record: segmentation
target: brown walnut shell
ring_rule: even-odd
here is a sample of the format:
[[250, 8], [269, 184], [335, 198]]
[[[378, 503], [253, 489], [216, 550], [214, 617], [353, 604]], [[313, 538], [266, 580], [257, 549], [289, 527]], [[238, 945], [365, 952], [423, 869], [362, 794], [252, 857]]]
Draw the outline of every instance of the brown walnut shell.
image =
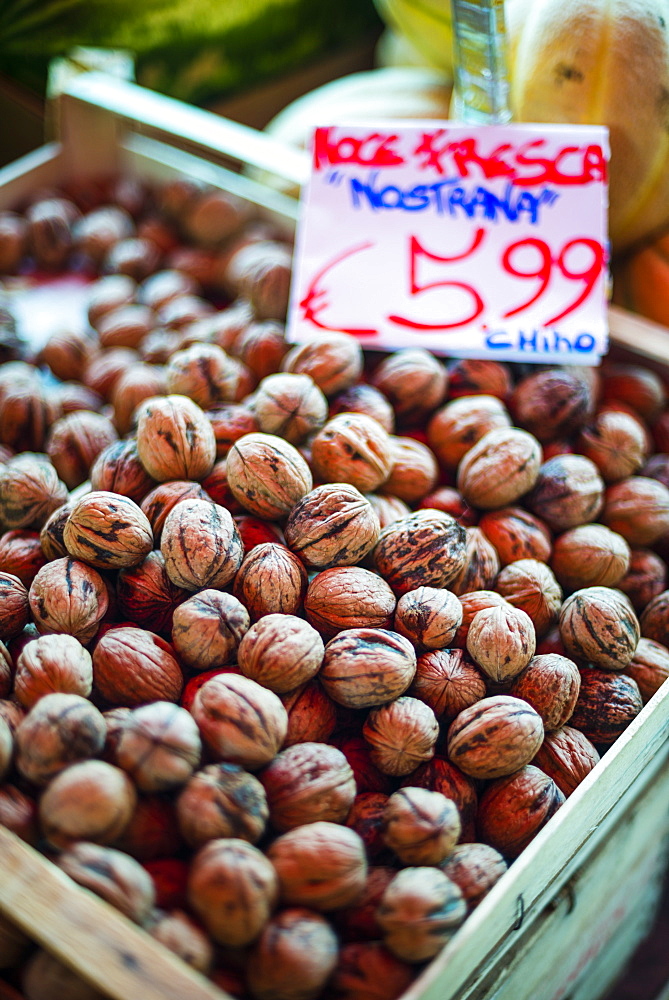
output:
[[546, 653], [533, 657], [526, 669], [515, 679], [508, 693], [526, 701], [540, 714], [546, 732], [558, 730], [568, 722], [572, 714], [579, 694], [581, 679], [577, 665], [571, 660], [556, 653]]
[[270, 813], [270, 821], [277, 830], [283, 832], [302, 825], [319, 821], [344, 822], [356, 795], [356, 785], [353, 772], [343, 753], [335, 747], [315, 742], [307, 742], [289, 747], [281, 751], [259, 776], [266, 792]]
[[561, 586], [571, 591], [593, 586], [615, 587], [629, 569], [631, 554], [630, 546], [622, 536], [603, 525], [591, 523], [573, 528], [559, 535], [554, 542], [552, 557], [550, 562], [552, 570]]
[[269, 813], [264, 789], [258, 779], [238, 765], [229, 763], [208, 764], [194, 774], [181, 789], [176, 804], [176, 809], [180, 832], [191, 847], [198, 848], [208, 841], [223, 837], [235, 837], [255, 844], [264, 833]]
[[579, 660], [588, 662], [598, 667], [616, 671], [622, 670], [631, 662], [641, 634], [640, 624], [626, 597], [616, 590], [604, 587], [589, 587], [576, 591], [566, 599], [561, 609], [559, 621], [560, 637], [568, 654]]
[[508, 866], [502, 855], [490, 845], [481, 843], [458, 844], [449, 856], [441, 865], [441, 869], [460, 889], [465, 899], [469, 912], [476, 908], [481, 901], [506, 871]]
[[570, 725], [579, 730], [595, 744], [609, 745], [617, 739], [643, 708], [643, 702], [639, 688], [635, 680], [626, 674], [593, 668], [584, 668], [581, 672], [581, 684], [579, 696], [570, 720]]
[[345, 483], [319, 485], [299, 500], [290, 511], [284, 529], [286, 545], [310, 568], [325, 568], [333, 566], [354, 565], [360, 562], [376, 544], [380, 533], [379, 519], [371, 504], [355, 487]]
[[185, 396], [169, 395], [148, 399], [142, 404], [137, 417], [137, 447], [140, 458], [147, 472], [158, 482], [173, 480], [201, 480], [211, 471], [216, 457], [216, 444], [213, 429], [205, 414], [197, 404]]
[[331, 638], [343, 630], [367, 627], [385, 629], [392, 628], [396, 599], [389, 585], [376, 574], [360, 566], [341, 566], [323, 570], [316, 574], [308, 585], [304, 602], [304, 610], [308, 621], [326, 638]]
[[230, 512], [225, 508], [210, 501], [193, 499], [181, 501], [172, 508], [164, 523], [160, 548], [164, 558], [167, 575], [175, 585], [189, 591], [194, 591], [206, 588], [220, 588], [233, 579], [243, 560], [243, 547], [238, 530]]
[[665, 646], [648, 638], [642, 637], [639, 641], [633, 658], [624, 671], [638, 683], [644, 704], [657, 692], [669, 675], [669, 649]]
[[324, 655], [324, 645], [321, 637], [315, 628], [302, 619], [288, 614], [272, 614], [264, 616], [247, 630], [238, 645], [237, 660], [241, 673], [278, 694], [287, 693], [312, 679], [320, 670]]
[[229, 487], [239, 503], [252, 514], [271, 520], [285, 517], [297, 502], [312, 489], [313, 481], [310, 469], [302, 456], [293, 445], [274, 435], [255, 432], [240, 437], [232, 446], [225, 461]]
[[184, 682], [182, 671], [171, 647], [158, 636], [147, 630], [126, 626], [119, 626], [111, 629], [99, 639], [93, 652], [93, 665], [94, 687], [110, 705], [123, 705], [133, 707], [157, 700], [177, 702], [181, 694]]
[[402, 636], [390, 630], [375, 628], [355, 628], [342, 631], [327, 643], [319, 678], [327, 694], [339, 704], [356, 709], [382, 705], [402, 695], [410, 685], [416, 671], [416, 654], [410, 642]]
[[465, 499], [474, 506], [485, 509], [499, 508], [512, 504], [534, 486], [538, 476], [542, 458], [541, 446], [535, 437], [522, 429], [501, 427], [486, 432], [463, 457], [457, 469], [457, 487]]
[[560, 532], [595, 520], [602, 510], [604, 502], [604, 483], [595, 464], [582, 455], [564, 454], [551, 458], [542, 465], [532, 489], [524, 500], [527, 507], [553, 531]]
[[565, 801], [565, 797], [553, 780], [534, 765], [528, 764], [517, 771], [490, 784], [481, 796], [478, 815], [478, 829], [481, 840], [495, 848], [504, 856], [511, 859], [517, 857], [555, 813]]
[[450, 590], [443, 588], [419, 587], [403, 594], [397, 602], [394, 618], [394, 629], [409, 639], [419, 651], [445, 649], [449, 646], [462, 622], [463, 613], [461, 601]]
[[536, 633], [533, 622], [526, 612], [507, 603], [506, 604], [482, 609], [475, 614], [469, 627], [466, 643], [467, 652], [491, 680], [497, 682], [506, 682], [517, 676], [527, 665], [535, 653], [536, 645]]
[[95, 569], [80, 561], [68, 556], [50, 561], [36, 574], [29, 592], [29, 600], [34, 622], [41, 633], [65, 633], [73, 635], [86, 645], [95, 635], [109, 605], [109, 594], [102, 578]]
[[103, 491], [93, 491], [83, 496], [73, 507], [63, 529], [63, 541], [70, 555], [98, 568], [109, 569], [120, 569], [140, 564], [153, 548], [153, 534], [147, 517], [135, 502], [119, 494]]
[[508, 775], [520, 769], [534, 757], [544, 737], [544, 727], [540, 716], [526, 701], [507, 695], [493, 695], [482, 700], [461, 712], [451, 724], [448, 731], [448, 758], [467, 774], [474, 778], [493, 779]]
[[350, 827], [326, 821], [320, 821], [299, 826], [286, 832], [273, 841], [266, 852], [278, 874], [280, 900], [283, 904], [305, 906], [324, 913], [353, 904], [364, 890], [367, 873], [367, 862], [364, 844], [360, 836]]
[[424, 653], [418, 657], [416, 673], [408, 693], [423, 701], [431, 707], [440, 721], [451, 721], [463, 710], [486, 696], [486, 678], [480, 669], [459, 649], [441, 649]]
[[391, 702], [371, 710], [363, 726], [362, 735], [369, 745], [372, 762], [384, 773], [394, 776], [403, 776], [412, 772], [420, 765], [434, 756], [436, 743], [439, 733], [439, 726], [433, 710], [425, 703], [409, 696], [402, 696]]
[[563, 597], [562, 590], [551, 569], [544, 563], [534, 559], [523, 559], [508, 564], [500, 571], [495, 582], [495, 589], [513, 606], [523, 611], [531, 618], [538, 638], [544, 637], [558, 621]]
[[298, 614], [301, 608], [307, 587], [307, 573], [301, 561], [285, 546], [277, 542], [262, 542], [248, 551], [234, 579], [233, 593], [246, 607], [252, 620], [260, 619], [263, 615], [275, 613]]
[[420, 586], [445, 587], [461, 571], [467, 558], [465, 529], [451, 516], [439, 511], [422, 509], [397, 520], [382, 531], [372, 554], [374, 566], [395, 592], [401, 595]]
[[600, 755], [592, 743], [581, 731], [570, 726], [565, 726], [560, 729], [546, 734], [545, 739], [531, 763], [538, 767], [552, 778], [565, 796], [568, 797], [600, 760]]
[[522, 559], [531, 558], [543, 562], [548, 562], [551, 552], [551, 533], [541, 520], [521, 507], [511, 506], [485, 512], [479, 522], [479, 526], [493, 544], [503, 565]]

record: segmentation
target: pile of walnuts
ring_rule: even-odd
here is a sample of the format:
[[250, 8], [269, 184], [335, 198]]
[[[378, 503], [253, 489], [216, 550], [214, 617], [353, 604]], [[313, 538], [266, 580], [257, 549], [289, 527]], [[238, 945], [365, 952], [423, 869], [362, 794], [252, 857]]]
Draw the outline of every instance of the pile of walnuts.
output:
[[[0, 821], [235, 997], [257, 1000], [389, 1000], [402, 994], [669, 676], [669, 412], [664, 381], [650, 368], [606, 362], [601, 370], [442, 359], [420, 349], [365, 355], [354, 338], [337, 332], [294, 346], [284, 339], [292, 247], [235, 198], [184, 179], [153, 187], [126, 178], [47, 194], [0, 216], [0, 266], [5, 275], [75, 272], [88, 280], [88, 330], [57, 332], [38, 353], [7, 356], [0, 377]], [[2, 922], [0, 958], [30, 1000], [68, 992], [68, 971]]]

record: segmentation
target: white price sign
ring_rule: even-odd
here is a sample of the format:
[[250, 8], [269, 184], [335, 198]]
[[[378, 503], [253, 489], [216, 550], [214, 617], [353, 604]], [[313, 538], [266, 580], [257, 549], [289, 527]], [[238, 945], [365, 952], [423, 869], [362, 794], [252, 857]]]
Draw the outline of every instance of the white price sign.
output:
[[382, 350], [421, 346], [441, 355], [596, 365], [607, 349], [608, 242], [607, 237], [609, 132], [601, 126], [513, 125], [466, 126], [457, 122], [422, 122], [320, 127], [313, 134], [311, 175], [303, 192], [288, 331], [290, 341], [311, 339], [320, 332], [344, 331], [357, 336], [365, 347]]

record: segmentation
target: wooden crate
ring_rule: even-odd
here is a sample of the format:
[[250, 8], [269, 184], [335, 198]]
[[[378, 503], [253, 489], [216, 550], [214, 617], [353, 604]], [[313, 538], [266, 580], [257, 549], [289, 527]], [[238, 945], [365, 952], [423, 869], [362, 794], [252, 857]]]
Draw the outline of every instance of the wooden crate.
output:
[[[669, 685], [665, 684], [484, 900], [444, 950], [408, 990], [402, 1000], [598, 1000], [613, 982], [653, 921], [669, 859]], [[0, 171], [0, 208], [12, 205], [37, 188], [114, 169], [157, 180], [185, 172], [243, 196], [290, 229], [298, 216], [296, 202], [238, 173], [242, 164], [279, 173], [299, 183], [305, 177], [306, 157], [246, 128], [100, 74], [86, 74], [67, 82], [56, 107], [61, 138]], [[222, 1000], [227, 995], [185, 965], [119, 913], [66, 877], [59, 869], [8, 831], [0, 828], [0, 912], [114, 1000]], [[617, 309], [610, 309], [610, 330], [613, 349], [669, 374], [669, 332]]]

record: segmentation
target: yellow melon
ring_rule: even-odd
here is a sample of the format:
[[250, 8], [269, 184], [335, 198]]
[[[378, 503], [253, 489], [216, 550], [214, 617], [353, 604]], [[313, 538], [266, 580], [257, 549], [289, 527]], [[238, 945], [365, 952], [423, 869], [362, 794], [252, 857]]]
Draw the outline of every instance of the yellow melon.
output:
[[665, 227], [669, 219], [669, 0], [507, 0], [506, 15], [512, 73], [511, 104], [515, 120], [530, 122], [552, 122], [601, 124], [609, 127], [611, 147], [609, 224], [612, 249], [617, 254]]

